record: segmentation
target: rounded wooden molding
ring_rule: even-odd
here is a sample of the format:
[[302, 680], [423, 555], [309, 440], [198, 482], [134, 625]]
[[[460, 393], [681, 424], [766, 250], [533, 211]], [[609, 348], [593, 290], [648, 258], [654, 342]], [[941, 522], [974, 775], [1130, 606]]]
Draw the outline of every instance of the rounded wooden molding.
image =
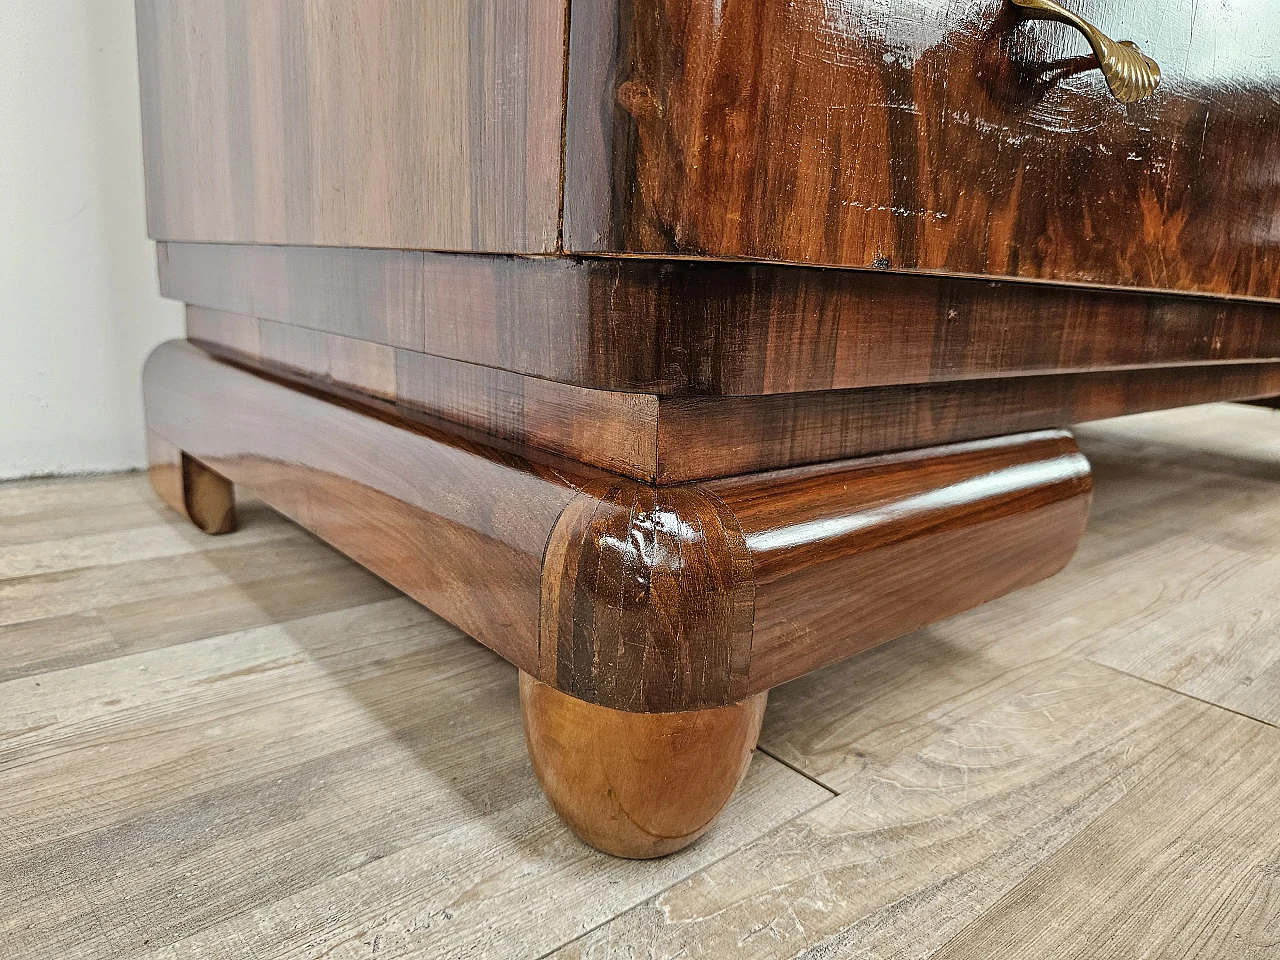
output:
[[657, 487], [615, 476], [589, 482], [563, 512], [549, 538], [543, 563], [540, 638], [541, 661], [539, 678], [578, 699], [612, 708], [644, 713], [698, 710], [737, 703], [747, 695], [755, 589], [752, 562], [742, 530], [732, 512], [718, 499], [696, 487]]
[[621, 857], [641, 859], [668, 855], [692, 843], [707, 829], [735, 791], [747, 771], [763, 719], [767, 693], [760, 693], [736, 704], [704, 710], [646, 714], [620, 711], [581, 701], [520, 672], [520, 698], [525, 733], [534, 770], [556, 813], [580, 838], [597, 849]]

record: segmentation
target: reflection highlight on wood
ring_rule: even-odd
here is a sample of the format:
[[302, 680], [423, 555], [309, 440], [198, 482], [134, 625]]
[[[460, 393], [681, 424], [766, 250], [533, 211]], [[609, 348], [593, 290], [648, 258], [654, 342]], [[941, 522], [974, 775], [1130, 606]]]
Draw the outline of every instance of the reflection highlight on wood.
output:
[[706, 831], [746, 774], [763, 720], [767, 693], [758, 694], [740, 703], [705, 710], [646, 714], [623, 712], [584, 702], [520, 673], [521, 710], [534, 771], [557, 814], [584, 840], [597, 849], [626, 858], [660, 857], [688, 846]]
[[282, 372], [301, 374], [394, 401], [407, 417], [427, 413], [503, 438], [564, 455], [626, 476], [665, 485], [1055, 427], [1162, 408], [1270, 394], [1280, 389], [1280, 363], [1230, 363], [1014, 377], [994, 377], [834, 391], [742, 397], [668, 396], [587, 389], [316, 330], [189, 306], [186, 332], [209, 350]]
[[720, 0], [602, 1], [575, 9], [570, 30], [564, 217], [565, 250], [751, 258], [857, 267], [879, 267], [1265, 297], [1280, 296], [1280, 237], [1269, 227], [1280, 204], [1280, 116], [1274, 98], [1278, 3], [1119, 4], [1111, 0], [1069, 0], [1072, 11], [1140, 44], [1165, 70], [1159, 92], [1141, 103], [1117, 104], [1078, 33], [1054, 24], [1026, 24], [1006, 0], [924, 0], [904, 9], [872, 0], [725, 3]]
[[[168, 518], [140, 473], [0, 483], [0, 543], [25, 542], [58, 557], [69, 531], [117, 533], [85, 567], [0, 581], [0, 665], [5, 752], [0, 818], [10, 825], [0, 856], [0, 898], [7, 950], [26, 960], [158, 951], [221, 960], [252, 950], [262, 960], [281, 960], [329, 944], [381, 942], [382, 954], [535, 953], [567, 958], [623, 955], [638, 942], [657, 955], [760, 958], [855, 950], [949, 958], [1123, 956], [1269, 957], [1280, 909], [1270, 892], [1280, 827], [1280, 678], [1274, 668], [1280, 532], [1280, 419], [1264, 410], [1222, 405], [1087, 427], [1079, 440], [1099, 476], [1094, 516], [1077, 562], [1044, 587], [1012, 596], [771, 692], [766, 727], [745, 781], [707, 835], [673, 861], [638, 862], [593, 855], [558, 826], [538, 791], [513, 714], [516, 672], [310, 537], [242, 498], [244, 533], [266, 525], [289, 533], [270, 542], [185, 535], [190, 553], [139, 561], [131, 535]], [[256, 850], [255, 870], [226, 869], [229, 849]], [[422, 916], [447, 901], [452, 919], [423, 928]], [[85, 804], [86, 781], [110, 785]], [[1101, 643], [1110, 667], [1092, 665]], [[351, 894], [331, 912], [336, 888]]]
[[208, 534], [224, 534], [236, 530], [234, 490], [230, 481], [169, 443], [156, 433], [148, 431], [147, 443], [149, 464], [148, 473], [153, 489], [171, 507], [186, 517], [199, 529]]
[[[1053, 431], [664, 488], [604, 473], [527, 449], [495, 446], [399, 415], [393, 404], [291, 384], [216, 359], [188, 342], [170, 342], [155, 349], [144, 370], [146, 413], [159, 461], [197, 464], [244, 487], [443, 616], [522, 669], [525, 714], [535, 766], [557, 811], [589, 842], [624, 856], [657, 856], [691, 843], [726, 802], [746, 768], [769, 687], [1055, 573], [1074, 552], [1087, 516], [1091, 483], [1088, 465], [1068, 433]], [[171, 472], [159, 474], [162, 494], [181, 497]]]
[[508, 258], [393, 251], [166, 243], [158, 246], [162, 293], [188, 303], [381, 343], [584, 387], [665, 395], [755, 395], [950, 381], [974, 378], [1280, 359], [1280, 304], [1050, 285], [765, 264], [622, 258]]
[[376, 408], [335, 402], [338, 398], [304, 392], [214, 360], [191, 344], [173, 341], [154, 350], [143, 373], [148, 428], [251, 491], [269, 504], [524, 669], [537, 671], [541, 560], [547, 537], [562, 509], [575, 496], [573, 463], [543, 461], [501, 451], [454, 433], [406, 422]]
[[540, 680], [607, 708], [631, 711], [674, 711], [724, 705], [1055, 573], [1071, 555], [1085, 526], [1091, 487], [1088, 465], [1067, 433], [1053, 431], [663, 488], [617, 477], [529, 450], [496, 446], [444, 428], [399, 418], [392, 406], [307, 390], [220, 362], [186, 342], [157, 347], [145, 369], [148, 428], [308, 528]]
[[1089, 465], [1069, 433], [1049, 431], [815, 467], [706, 482], [704, 490], [725, 504], [741, 528], [752, 559], [755, 593], [749, 692], [764, 690], [1058, 573], [1073, 555], [1083, 534], [1091, 503], [1092, 481]]

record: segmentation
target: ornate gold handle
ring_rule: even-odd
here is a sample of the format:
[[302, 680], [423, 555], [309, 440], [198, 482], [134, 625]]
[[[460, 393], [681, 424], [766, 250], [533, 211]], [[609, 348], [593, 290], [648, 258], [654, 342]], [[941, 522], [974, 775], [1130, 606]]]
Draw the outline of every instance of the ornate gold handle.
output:
[[1089, 22], [1065, 9], [1052, 0], [1011, 0], [1015, 5], [1026, 11], [1031, 18], [1058, 21], [1075, 27], [1085, 36], [1098, 60], [1101, 71], [1113, 95], [1122, 102], [1137, 102], [1150, 96], [1159, 84], [1161, 75], [1159, 67], [1155, 61], [1144, 55], [1136, 45], [1129, 41], [1113, 41]]

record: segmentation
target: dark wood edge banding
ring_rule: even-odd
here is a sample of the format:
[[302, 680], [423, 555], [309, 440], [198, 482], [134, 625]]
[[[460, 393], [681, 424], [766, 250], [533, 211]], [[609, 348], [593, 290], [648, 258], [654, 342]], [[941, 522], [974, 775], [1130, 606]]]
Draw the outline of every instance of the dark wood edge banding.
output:
[[200, 307], [187, 307], [187, 334], [210, 352], [324, 389], [357, 390], [393, 404], [409, 420], [424, 414], [643, 481], [667, 485], [1045, 429], [1154, 409], [1274, 394], [1280, 390], [1280, 362], [1212, 364], [992, 378], [757, 396], [678, 397], [598, 390], [541, 379], [318, 330]]
[[313, 329], [582, 387], [668, 396], [753, 396], [995, 377], [1280, 359], [1280, 304], [1011, 282], [761, 263], [619, 258], [509, 257], [340, 248], [164, 243], [157, 245], [162, 294], [191, 304]]

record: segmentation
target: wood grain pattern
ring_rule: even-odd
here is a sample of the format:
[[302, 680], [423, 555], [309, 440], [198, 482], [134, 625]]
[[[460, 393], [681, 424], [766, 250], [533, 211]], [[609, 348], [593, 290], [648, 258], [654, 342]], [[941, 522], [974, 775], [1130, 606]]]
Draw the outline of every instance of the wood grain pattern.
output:
[[[129, 536], [106, 541], [97, 551], [78, 550], [72, 562], [54, 562], [67, 554], [67, 538], [56, 535], [33, 546], [43, 554], [35, 572], [0, 581], [0, 634], [14, 671], [21, 674], [79, 663], [262, 625], [291, 614], [321, 613], [366, 598], [371, 601], [390, 597], [391, 588], [369, 576], [365, 580], [341, 575], [345, 563], [321, 543], [261, 504], [241, 502], [239, 511], [245, 527], [234, 535], [212, 538], [200, 534], [169, 511], [161, 507], [156, 518], [172, 537], [191, 541], [187, 552], [138, 556], [137, 543], [154, 539], [150, 525], [128, 527]], [[109, 632], [110, 640], [92, 648], [69, 643], [95, 625]], [[155, 503], [155, 495], [144, 477], [135, 478], [148, 503]], [[119, 491], [127, 485], [115, 482], [101, 492]], [[107, 504], [98, 510], [111, 512], [119, 505]]]
[[1280, 158], [1280, 112], [1275, 105], [1274, 8], [1243, 3], [1134, 6], [1106, 0], [1081, 0], [1070, 7], [1114, 37], [1133, 39], [1163, 67], [1162, 86], [1150, 100], [1125, 106], [1111, 97], [1080, 34], [1059, 24], [1025, 23], [1004, 0], [924, 1], [906, 11], [863, 0], [832, 6], [822, 0], [769, 4], [738, 0], [663, 0], [655, 5], [616, 0], [576, 11], [571, 25], [563, 244], [567, 250], [752, 258], [832, 265], [905, 269], [1269, 297], [1280, 295], [1280, 248], [1271, 225], [1280, 190], [1270, 172]]
[[[249, 945], [262, 958], [380, 946], [381, 955], [546, 952], [831, 795], [768, 757], [758, 757], [724, 820], [689, 853], [646, 866], [597, 854], [576, 841], [539, 796], [519, 727], [515, 670], [411, 600], [358, 603], [299, 620], [284, 610], [257, 627], [103, 659], [6, 683], [0, 696], [0, 816], [7, 828], [0, 860], [0, 906], [6, 950], [32, 960], [113, 955], [226, 958]], [[261, 578], [275, 559], [295, 568], [324, 552], [358, 583], [366, 575], [313, 538], [298, 535], [281, 555], [251, 564]], [[495, 886], [475, 897], [479, 852]], [[115, 476], [101, 486], [104, 494], [137, 486], [135, 478]], [[199, 537], [173, 516], [173, 528], [212, 548], [221, 541]], [[81, 634], [82, 647], [64, 650], [69, 660], [89, 653], [90, 637]], [[41, 598], [55, 603], [59, 584], [46, 581]], [[530, 900], [523, 882], [557, 895]], [[289, 912], [311, 918], [303, 929], [282, 919]], [[168, 599], [171, 609], [190, 599], [180, 586]], [[0, 676], [11, 666], [9, 645], [0, 648]]]
[[[180, 523], [168, 509], [155, 506], [155, 494], [142, 473], [70, 484], [47, 482], [43, 494], [92, 488], [96, 499], [84, 504], [74, 495], [41, 499], [33, 488], [21, 512], [0, 520], [0, 541], [26, 544], [43, 551], [46, 565], [78, 537], [111, 531], [120, 535], [108, 549], [71, 567], [0, 583], [0, 646], [5, 650], [0, 681], [74, 666], [395, 597], [392, 587], [361, 570], [265, 507], [251, 500], [236, 507], [248, 531], [274, 528], [279, 535], [265, 541], [228, 536], [210, 540], [191, 532], [197, 549], [179, 555], [140, 559], [134, 553], [138, 541], [150, 539], [156, 525], [172, 527]], [[189, 521], [183, 521], [177, 532], [187, 532]]]
[[247, 246], [160, 244], [161, 292], [187, 303], [312, 328], [589, 388], [668, 395], [759, 395], [988, 377], [1272, 359], [1280, 358], [1280, 306], [1203, 297], [1143, 295], [1132, 292], [788, 266], [635, 259], [497, 258], [398, 251], [355, 251]]
[[340, 337], [315, 330], [267, 321], [257, 321], [260, 345], [257, 356], [312, 377], [356, 388], [361, 392], [386, 400], [397, 399], [398, 348], [349, 337]]
[[[1277, 729], [1085, 660], [1097, 646], [1118, 644], [1203, 597], [1204, 642], [1229, 654], [1232, 676], [1265, 679], [1274, 649], [1255, 614], [1275, 606], [1275, 591], [1230, 597], [1232, 585], [1277, 556], [1280, 431], [1271, 412], [1229, 404], [1092, 425], [1079, 435], [1097, 480], [1092, 520], [1077, 557], [1060, 576], [771, 691], [762, 740], [742, 788], [705, 838], [673, 857], [641, 863], [598, 855], [573, 839], [538, 794], [517, 726], [516, 671], [409, 601], [361, 602], [361, 570], [274, 514], [242, 498], [242, 531], [210, 539], [158, 505], [143, 474], [0, 483], [0, 543], [11, 533], [47, 552], [33, 567], [61, 567], [67, 530], [144, 532], [158, 521], [195, 547], [183, 555], [141, 559], [127, 537], [73, 569], [0, 581], [0, 632], [0, 678], [24, 673], [48, 651], [47, 671], [0, 688], [0, 819], [7, 825], [0, 866], [0, 915], [7, 949], [32, 960], [119, 956], [282, 959], [320, 952], [402, 957], [457, 953], [605, 958], [883, 956], [1029, 954], [1269, 958], [1277, 922], [1269, 895], [1277, 840]], [[249, 586], [283, 572], [300, 579], [326, 571], [336, 594], [349, 575], [351, 603], [298, 620], [286, 605], [262, 607], [251, 624]], [[168, 627], [219, 589], [231, 607], [230, 635], [167, 635]], [[136, 643], [153, 623], [161, 649], [115, 650], [96, 613], [151, 597], [127, 628]], [[285, 533], [268, 542], [251, 538], [265, 525]]]
[[197, 307], [187, 307], [187, 336], [205, 350], [288, 376], [300, 374], [394, 402], [409, 418], [423, 413], [639, 479], [657, 479], [657, 396], [592, 390], [316, 330]]
[[[1088, 661], [1099, 644], [1121, 650], [1129, 633], [1158, 635], [1157, 625], [1209, 590], [1224, 602], [1233, 584], [1276, 555], [1277, 434], [1269, 413], [1236, 406], [1215, 406], [1095, 424], [1079, 434], [1097, 480], [1093, 514], [1077, 558], [1057, 577], [773, 690], [760, 747], [840, 792], [840, 798], [581, 939], [556, 957], [622, 958], [639, 942], [645, 957], [704, 957], [932, 956], [951, 943], [961, 956], [1268, 956], [1274, 923], [1259, 868], [1276, 857], [1272, 763], [1280, 731]], [[1259, 595], [1246, 592], [1200, 635], [1215, 651], [1233, 633], [1256, 641], [1233, 645], [1242, 676], [1252, 655], [1260, 677], [1274, 652], [1254, 626]]]
[[724, 503], [740, 524], [752, 561], [756, 589], [749, 691], [763, 691], [865, 649], [1058, 573], [1075, 552], [1088, 516], [1092, 483], [1088, 463], [1068, 433], [1046, 432], [832, 465], [708, 482], [704, 489]]
[[297, 372], [391, 400], [410, 417], [419, 411], [644, 481], [672, 484], [1075, 424], [1150, 410], [1268, 394], [1280, 388], [1280, 363], [1205, 365], [979, 379], [753, 397], [681, 397], [593, 390], [284, 324], [192, 307], [187, 312], [188, 335], [213, 352]]
[[666, 712], [724, 705], [1057, 572], [1075, 550], [1089, 508], [1089, 466], [1066, 433], [1050, 432], [674, 487], [653, 487], [528, 452], [505, 451], [394, 417], [394, 408], [367, 406], [274, 381], [214, 359], [186, 342], [157, 347], [145, 371], [148, 428], [230, 478], [455, 623], [529, 674], [580, 699], [631, 712]]
[[442, 0], [427, 5], [381, 0], [355, 5], [327, 2], [303, 4], [285, 0], [136, 0], [149, 232], [164, 239], [549, 253], [557, 243], [565, 10], [564, 0], [511, 4], [493, 0]]
[[[556, 955], [560, 959], [616, 960], [637, 955], [653, 958], [680, 954], [701, 960], [731, 954], [748, 958], [933, 955], [990, 911], [1015, 942], [1009, 953], [976, 951], [966, 956], [1037, 955], [1041, 946], [1052, 956], [1199, 954], [1223, 959], [1269, 943], [1271, 911], [1250, 884], [1260, 881], [1255, 858], [1231, 856], [1256, 838], [1264, 861], [1275, 855], [1273, 785], [1237, 761], [1270, 750], [1264, 769], [1273, 771], [1277, 731], [1078, 659], [1037, 661], [1017, 626], [995, 612], [992, 625], [944, 630], [932, 639], [938, 658], [930, 663], [899, 655], [888, 689], [906, 699], [902, 722], [882, 731], [869, 727], [858, 700], [845, 700], [839, 728], [890, 741], [888, 752], [860, 752], [844, 771], [848, 789], [825, 805], [598, 929]], [[946, 682], [945, 670], [966, 669], [993, 642], [992, 627], [1011, 627], [1003, 639], [1023, 650], [1022, 666], [1003, 669], [987, 687], [932, 702], [930, 686]], [[1023, 900], [1051, 896], [1057, 880], [1073, 892], [1069, 910], [1016, 912]], [[1199, 829], [1152, 799], [1161, 795], [1205, 814]], [[1242, 788], [1233, 801], [1210, 812], [1219, 777]], [[1164, 844], [1163, 858], [1125, 861], [1140, 833], [1144, 853]], [[1200, 949], [1228, 932], [1239, 938], [1235, 949]], [[1177, 880], [1211, 882], [1184, 899]], [[1106, 588], [1099, 583], [1085, 595], [1105, 604]], [[1072, 937], [1093, 930], [1099, 935], [1080, 944]]]
[[[1280, 922], [1280, 908], [1270, 894], [1274, 883], [1275, 837], [1280, 828], [1280, 755], [1276, 750], [1276, 730], [1260, 724], [1223, 721], [1201, 743], [1179, 739], [1184, 751], [1177, 766], [1136, 784], [1131, 793], [1033, 871], [978, 920], [934, 955], [939, 960], [968, 960], [996, 956], [1078, 957], [1100, 954], [1123, 937], [1134, 955], [1167, 956], [1190, 951], [1202, 956], [1242, 956], [1262, 958], [1275, 949], [1274, 931]], [[1107, 877], [1110, 890], [1079, 897], [1098, 877]]]
[[764, 715], [767, 693], [758, 694], [743, 702], [706, 710], [652, 714], [627, 713], [588, 703], [520, 673], [521, 712], [534, 771], [557, 814], [589, 845], [616, 856], [641, 859], [665, 856], [691, 844], [707, 830], [747, 774]]
[[[1201, 488], [1207, 491], [1230, 480], [1231, 494], [1214, 525], [1212, 543], [1235, 553], [1240, 560], [1209, 576], [1172, 588], [1169, 602], [1127, 629], [1103, 632], [1090, 656], [1096, 662], [1280, 727], [1280, 673], [1276, 643], [1276, 617], [1270, 595], [1279, 567], [1266, 539], [1280, 518], [1274, 487], [1280, 476], [1280, 431], [1273, 415], [1259, 410], [1241, 410], [1229, 418], [1214, 408], [1204, 408], [1163, 425], [1146, 423], [1143, 418], [1118, 422], [1094, 441], [1102, 454], [1113, 459], [1141, 441], [1145, 472], [1176, 475], [1192, 468], [1206, 477]], [[1188, 506], [1182, 516], [1198, 521], [1208, 506]]]
[[656, 479], [660, 399], [652, 395], [594, 390], [400, 349], [396, 356], [396, 399], [399, 404], [490, 433], [640, 479]]
[[143, 374], [148, 428], [238, 484], [243, 483], [269, 504], [462, 628], [523, 669], [538, 671], [538, 615], [541, 563], [547, 537], [562, 509], [574, 497], [573, 465], [542, 463], [482, 446], [426, 426], [379, 418], [372, 408], [358, 409], [289, 388], [215, 360], [187, 343], [171, 342], [154, 351]]
[[236, 529], [235, 499], [231, 482], [152, 432], [148, 431], [147, 444], [149, 465], [148, 474], [155, 492], [171, 507], [187, 518], [201, 531], [213, 535], [229, 533]]
[[660, 397], [654, 477], [660, 482], [678, 482], [904, 450], [1076, 424], [1142, 412], [1267, 394], [1280, 385], [1280, 363], [1167, 367], [1014, 377], [1001, 377], [757, 397]]
[[647, 712], [694, 710], [735, 704], [745, 697], [751, 663], [754, 586], [751, 555], [736, 520], [720, 501], [693, 487], [658, 488], [620, 478], [603, 478], [587, 483], [559, 519], [548, 540], [543, 566], [541, 678], [577, 699], [616, 710]]

